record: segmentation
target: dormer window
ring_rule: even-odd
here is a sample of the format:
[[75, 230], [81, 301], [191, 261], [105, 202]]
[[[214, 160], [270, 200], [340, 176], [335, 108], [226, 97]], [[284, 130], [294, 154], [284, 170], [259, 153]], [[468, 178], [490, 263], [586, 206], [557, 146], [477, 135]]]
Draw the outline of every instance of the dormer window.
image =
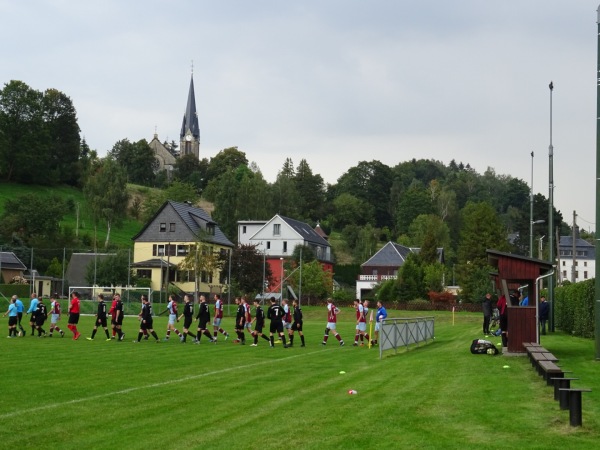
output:
[[207, 234], [211, 235], [215, 235], [215, 225], [213, 224], [207, 224], [206, 226], [206, 230]]
[[159, 231], [162, 232], [166, 232], [166, 223], [160, 223], [159, 226]]
[[275, 236], [279, 236], [281, 233], [281, 225], [279, 224], [274, 224], [273, 227], [273, 235]]

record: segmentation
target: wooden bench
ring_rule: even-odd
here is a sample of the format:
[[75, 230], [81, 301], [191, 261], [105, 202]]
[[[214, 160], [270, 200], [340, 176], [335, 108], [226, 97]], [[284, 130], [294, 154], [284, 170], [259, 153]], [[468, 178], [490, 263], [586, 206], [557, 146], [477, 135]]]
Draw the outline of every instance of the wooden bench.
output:
[[582, 392], [591, 392], [591, 389], [569, 388], [567, 389], [560, 389], [560, 393], [561, 401], [564, 394], [568, 399], [568, 405], [563, 408], [563, 404], [561, 402], [561, 409], [569, 409], [570, 423], [571, 426], [582, 426], [582, 407], [581, 396]]
[[557, 366], [555, 362], [545, 360], [541, 360], [538, 364], [538, 372], [543, 378], [547, 382], [548, 386], [552, 384], [551, 377], [557, 378], [564, 377], [564, 373], [562, 369], [558, 366]]
[[[569, 389], [571, 381], [579, 380], [576, 378], [569, 378], [562, 376], [564, 377], [554, 377], [550, 379], [553, 381], [554, 387], [554, 400], [560, 401], [560, 389]], [[563, 403], [569, 402], [567, 398], [563, 399]], [[566, 393], [564, 397], [567, 397]]]

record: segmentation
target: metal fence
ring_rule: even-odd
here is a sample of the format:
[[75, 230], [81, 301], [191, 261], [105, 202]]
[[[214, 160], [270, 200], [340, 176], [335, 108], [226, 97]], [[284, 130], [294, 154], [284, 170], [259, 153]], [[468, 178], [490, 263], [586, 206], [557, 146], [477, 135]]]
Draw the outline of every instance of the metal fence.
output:
[[388, 318], [381, 321], [379, 333], [379, 340], [380, 360], [383, 356], [383, 352], [392, 348], [396, 354], [399, 348], [404, 347], [408, 350], [411, 346], [420, 346], [421, 343], [426, 343], [430, 340], [434, 340], [434, 317], [430, 316], [428, 317], [402, 318]]

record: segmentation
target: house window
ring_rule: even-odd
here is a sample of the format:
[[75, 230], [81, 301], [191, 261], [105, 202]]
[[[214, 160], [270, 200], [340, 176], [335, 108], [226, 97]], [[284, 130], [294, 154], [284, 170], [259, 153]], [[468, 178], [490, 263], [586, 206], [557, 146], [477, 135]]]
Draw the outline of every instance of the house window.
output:
[[242, 226], [242, 234], [246, 234], [247, 230], [246, 231], [246, 226]]
[[563, 259], [562, 264], [564, 266], [565, 266], [565, 262]]
[[169, 231], [171, 232], [175, 232], [175, 223], [170, 223], [169, 226]]
[[215, 235], [215, 225], [213, 224], [207, 224], [206, 229], [207, 234], [211, 235]]
[[156, 244], [154, 245], [153, 246], [153, 256], [164, 256], [165, 254], [165, 246], [161, 244]]
[[266, 249], [269, 250], [270, 250], [271, 247], [270, 242], [271, 241], [267, 241], [266, 244]]
[[138, 269], [136, 273], [137, 273], [137, 277], [140, 278], [151, 279], [151, 277], [152, 271], [148, 269]]
[[287, 253], [287, 241], [283, 241], [283, 253]]
[[587, 267], [587, 261], [584, 262], [584, 267]]
[[177, 245], [177, 256], [187, 256], [189, 252], [189, 246], [185, 245]]
[[162, 232], [166, 232], [166, 223], [160, 223], [159, 227], [159, 231]]
[[566, 278], [567, 276], [567, 272], [565, 269], [563, 272], [563, 278]]
[[279, 236], [281, 233], [281, 225], [279, 224], [274, 224], [273, 227], [273, 235], [275, 236]]
[[588, 272], [586, 271], [584, 271], [584, 279], [588, 279]]
[[212, 283], [212, 273], [206, 272], [207, 271], [202, 271], [201, 274], [201, 282], [206, 283]]

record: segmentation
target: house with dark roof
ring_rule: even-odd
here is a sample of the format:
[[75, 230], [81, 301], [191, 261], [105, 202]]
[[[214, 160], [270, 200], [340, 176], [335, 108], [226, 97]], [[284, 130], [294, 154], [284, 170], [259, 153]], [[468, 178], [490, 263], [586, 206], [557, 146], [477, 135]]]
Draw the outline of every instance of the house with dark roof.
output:
[[[360, 299], [363, 291], [367, 291], [372, 290], [378, 283], [391, 279], [396, 279], [400, 268], [411, 253], [418, 254], [421, 249], [416, 247], [407, 247], [390, 241], [366, 261], [361, 266], [361, 273], [358, 278], [356, 285], [356, 298]], [[444, 263], [444, 253], [443, 248], [438, 248], [438, 256], [439, 262]]]
[[12, 252], [0, 252], [0, 283], [9, 284], [14, 277], [17, 276], [23, 277], [24, 272], [27, 268], [23, 262]]
[[134, 255], [132, 267], [139, 278], [150, 279], [150, 287], [154, 290], [163, 290], [172, 283], [185, 292], [194, 292], [198, 281], [199, 292], [208, 293], [221, 293], [226, 285], [227, 270], [202, 271], [180, 270], [179, 267], [189, 253], [191, 248], [197, 248], [199, 252], [209, 253], [227, 259], [234, 245], [224, 234], [208, 213], [201, 208], [188, 203], [169, 201], [164, 203], [154, 215], [133, 238], [134, 244]]
[[559, 282], [567, 280], [573, 282], [583, 281], [595, 277], [595, 246], [580, 238], [578, 226], [575, 229], [575, 236], [560, 236], [559, 243], [558, 261], [559, 267]]
[[243, 245], [255, 245], [258, 251], [265, 254], [265, 261], [270, 267], [272, 275], [272, 285], [268, 288], [277, 290], [281, 285], [283, 277], [283, 261], [291, 256], [297, 246], [307, 247], [312, 250], [316, 258], [321, 264], [324, 270], [332, 272], [334, 263], [330, 245], [323, 230], [318, 226], [319, 231], [306, 223], [284, 216], [276, 215], [268, 221], [238, 221], [238, 244]]
[[73, 253], [66, 268], [65, 277], [70, 287], [78, 287], [89, 286], [90, 284], [87, 280], [87, 275], [89, 268], [95, 266], [104, 259], [110, 256], [114, 256], [114, 253], [100, 253], [90, 252], [88, 253]]

